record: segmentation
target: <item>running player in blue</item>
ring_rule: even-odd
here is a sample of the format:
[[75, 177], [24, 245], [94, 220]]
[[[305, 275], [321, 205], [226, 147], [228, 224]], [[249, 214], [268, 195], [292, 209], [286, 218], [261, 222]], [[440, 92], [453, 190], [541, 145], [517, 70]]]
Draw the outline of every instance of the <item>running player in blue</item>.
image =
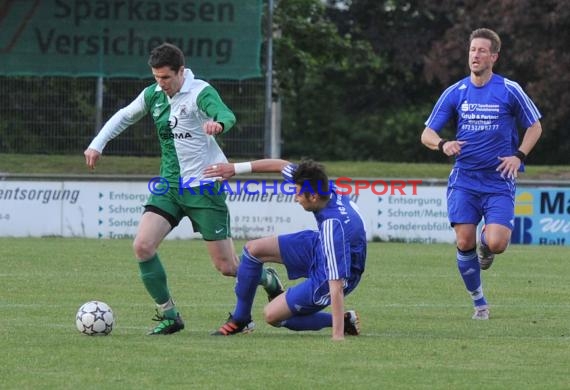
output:
[[[447, 193], [448, 217], [456, 235], [458, 269], [475, 306], [474, 319], [489, 320], [489, 307], [483, 293], [480, 270], [490, 268], [495, 255], [505, 251], [510, 241], [514, 220], [514, 209], [517, 173], [524, 170], [524, 160], [537, 143], [542, 132], [540, 121], [541, 115], [537, 108], [518, 83], [493, 73], [493, 67], [498, 59], [501, 43], [499, 36], [492, 30], [481, 28], [473, 31], [470, 36], [469, 57], [470, 75], [446, 89], [437, 102], [425, 125], [421, 138], [423, 144], [433, 150], [438, 150], [446, 155], [455, 157], [455, 163], [449, 177]], [[439, 133], [452, 118], [457, 124], [456, 140], [441, 139]], [[481, 232], [477, 249], [477, 226], [483, 217], [485, 224]], [[519, 145], [519, 128], [525, 129], [523, 138]]]
[[[283, 263], [291, 280], [302, 278], [306, 279], [275, 298], [264, 309], [265, 322], [277, 327], [284, 327], [295, 331], [318, 330], [332, 326], [332, 340], [343, 340], [345, 335], [358, 335], [360, 331], [359, 319], [356, 311], [344, 309], [344, 297], [357, 287], [365, 267], [367, 243], [363, 221], [355, 204], [351, 202], [348, 196], [337, 194], [334, 185], [329, 180], [322, 165], [312, 161], [303, 161], [298, 165], [277, 159], [264, 159], [246, 163], [212, 165], [206, 171], [206, 176], [228, 178], [239, 172], [281, 172], [286, 180], [295, 184], [296, 192], [295, 199], [305, 210], [313, 213], [319, 230], [306, 230], [295, 233], [261, 238], [250, 241], [245, 245], [237, 274], [236, 292], [237, 304], [229, 319], [213, 335], [225, 336], [248, 332], [253, 329], [251, 309], [264, 262]], [[331, 305], [331, 313], [322, 310]]]

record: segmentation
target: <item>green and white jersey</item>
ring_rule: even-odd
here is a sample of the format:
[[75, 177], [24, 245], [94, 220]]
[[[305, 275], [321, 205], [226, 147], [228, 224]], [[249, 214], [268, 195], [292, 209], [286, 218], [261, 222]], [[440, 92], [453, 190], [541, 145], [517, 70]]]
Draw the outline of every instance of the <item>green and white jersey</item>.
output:
[[161, 148], [161, 163], [160, 176], [166, 178], [172, 187], [179, 187], [179, 180], [191, 187], [198, 186], [200, 182], [214, 181], [210, 178], [203, 178], [203, 172], [206, 166], [220, 162], [227, 162], [227, 159], [213, 136], [206, 134], [202, 126], [206, 121], [211, 120], [222, 123], [226, 133], [235, 123], [236, 119], [232, 111], [224, 104], [216, 90], [207, 82], [195, 79], [190, 69], [185, 69], [184, 76], [185, 80], [179, 92], [170, 98], [156, 83], [144, 89], [127, 107], [121, 109], [108, 120], [88, 147], [101, 152], [108, 142], [123, 132], [126, 128], [140, 120], [143, 116], [150, 113], [155, 124]]

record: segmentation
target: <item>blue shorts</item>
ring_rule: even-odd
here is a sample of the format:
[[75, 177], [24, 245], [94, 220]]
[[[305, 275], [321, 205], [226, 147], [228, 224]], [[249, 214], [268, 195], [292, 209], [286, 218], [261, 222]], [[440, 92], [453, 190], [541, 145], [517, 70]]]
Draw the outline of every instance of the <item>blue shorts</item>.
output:
[[447, 191], [447, 199], [448, 217], [452, 227], [456, 224], [473, 224], [478, 225], [483, 217], [486, 224], [494, 223], [505, 226], [512, 230], [514, 226], [514, 217], [516, 184], [514, 179], [502, 178], [499, 172], [493, 171], [471, 171], [455, 168], [450, 173]]
[[[285, 297], [289, 308], [294, 315], [303, 315], [318, 312], [330, 305], [330, 296], [329, 283], [325, 270], [326, 260], [321, 248], [318, 231], [305, 230], [295, 233], [278, 236], [279, 247], [282, 260], [290, 280], [301, 278], [308, 278], [296, 285], [287, 289]], [[357, 285], [360, 279], [360, 275], [350, 275], [352, 279], [345, 281], [344, 292], [346, 297]]]

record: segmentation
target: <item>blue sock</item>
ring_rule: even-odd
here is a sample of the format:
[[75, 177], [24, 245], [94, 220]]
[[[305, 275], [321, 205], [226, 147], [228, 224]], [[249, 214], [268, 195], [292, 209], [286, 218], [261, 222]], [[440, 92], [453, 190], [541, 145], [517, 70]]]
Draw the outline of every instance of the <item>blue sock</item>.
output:
[[457, 250], [457, 266], [463, 280], [466, 288], [473, 300], [475, 306], [482, 306], [487, 304], [482, 288], [481, 276], [481, 272], [476, 253], [475, 248], [465, 251]]
[[237, 278], [235, 290], [237, 301], [233, 317], [236, 322], [247, 322], [251, 321], [251, 311], [257, 287], [259, 283], [262, 271], [262, 262], [250, 254], [245, 247], [243, 251], [240, 264], [237, 271]]
[[308, 315], [300, 315], [294, 316], [282, 322], [282, 326], [291, 330], [297, 331], [310, 330], [314, 331], [322, 329], [326, 327], [332, 327], [332, 315], [327, 312], [319, 312]]

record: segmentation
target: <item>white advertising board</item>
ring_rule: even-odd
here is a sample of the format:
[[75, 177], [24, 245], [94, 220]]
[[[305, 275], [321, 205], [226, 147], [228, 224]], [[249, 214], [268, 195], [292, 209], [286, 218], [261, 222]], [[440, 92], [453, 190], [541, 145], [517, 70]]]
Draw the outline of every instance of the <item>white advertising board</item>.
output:
[[[88, 181], [17, 181], [5, 180], [0, 182], [0, 236], [26, 237], [53, 236], [98, 238], [103, 239], [132, 238], [136, 233], [140, 217], [150, 193], [146, 182]], [[365, 221], [369, 240], [433, 243], [454, 241], [454, 234], [448, 223], [445, 202], [445, 186], [418, 186], [412, 192], [410, 187], [379, 195], [377, 190], [366, 189], [354, 190], [350, 196], [358, 206]], [[231, 212], [232, 235], [237, 239], [287, 233], [316, 227], [313, 216], [295, 203], [293, 195], [282, 193], [240, 193], [228, 191], [227, 201]], [[198, 238], [199, 234], [193, 232], [189, 219], [184, 219], [179, 226], [170, 233], [168, 238], [175, 239]], [[230, 187], [235, 189], [235, 183], [230, 183]]]

